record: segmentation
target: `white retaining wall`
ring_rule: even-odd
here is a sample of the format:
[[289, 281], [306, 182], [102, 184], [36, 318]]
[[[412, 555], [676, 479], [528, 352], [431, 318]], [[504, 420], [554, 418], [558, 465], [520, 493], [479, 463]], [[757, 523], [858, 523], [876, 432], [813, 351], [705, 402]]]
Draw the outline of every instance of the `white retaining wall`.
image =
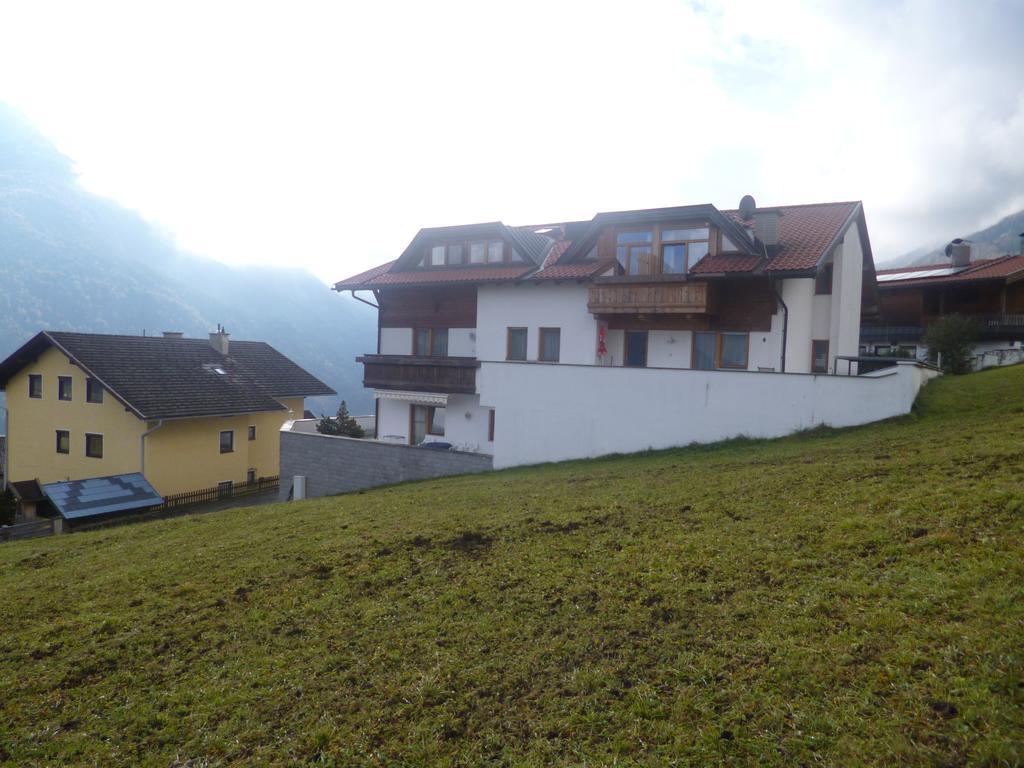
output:
[[477, 377], [482, 406], [496, 408], [495, 468], [713, 442], [738, 436], [777, 437], [820, 425], [840, 427], [862, 424], [908, 413], [921, 386], [938, 373], [931, 369], [910, 362], [867, 376], [854, 377], [822, 375], [611, 367], [533, 363], [483, 362]]

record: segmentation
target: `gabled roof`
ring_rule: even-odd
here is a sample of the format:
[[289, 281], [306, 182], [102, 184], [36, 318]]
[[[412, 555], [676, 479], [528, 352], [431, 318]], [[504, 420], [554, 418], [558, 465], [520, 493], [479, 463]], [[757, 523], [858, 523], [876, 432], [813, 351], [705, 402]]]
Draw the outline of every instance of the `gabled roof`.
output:
[[[856, 201], [780, 206], [770, 208], [781, 213], [779, 221], [779, 244], [766, 263], [765, 268], [768, 272], [812, 270], [816, 267], [862, 212], [861, 202]], [[736, 210], [722, 211], [736, 222], [745, 226], [752, 225], [752, 222], [744, 222]], [[865, 240], [864, 246], [870, 253], [870, 245]]]
[[[779, 206], [768, 209], [779, 213], [779, 244], [769, 250], [750, 238], [753, 221], [744, 221], [736, 210], [720, 210], [709, 204], [600, 213], [589, 221], [525, 227], [505, 227], [501, 222], [422, 230], [399, 259], [337, 283], [335, 290], [356, 290], [401, 285], [492, 282], [514, 280], [585, 280], [606, 270], [610, 264], [584, 260], [606, 227], [679, 219], [706, 219], [720, 229], [739, 249], [738, 253], [709, 255], [691, 269], [694, 275], [774, 273], [778, 275], [813, 273], [850, 227], [857, 224], [868, 263], [874, 265], [862, 205], [858, 200], [841, 202]], [[499, 230], [532, 244], [522, 252], [534, 261], [520, 268], [473, 266], [410, 270], [404, 260], [420, 259], [426, 238], [481, 235]], [[537, 232], [547, 228], [560, 230], [545, 234]]]
[[880, 289], [888, 290], [899, 288], [993, 280], [1015, 281], [1024, 278], [1024, 255], [1013, 256], [1007, 255], [995, 258], [973, 261], [967, 267], [950, 274], [953, 269], [949, 262], [920, 266], [883, 269], [876, 271], [879, 277], [906, 274], [909, 279], [897, 279], [891, 278], [879, 281]]
[[[372, 290], [383, 286], [432, 285], [499, 282], [519, 279], [538, 268], [547, 259], [555, 240], [536, 231], [544, 226], [509, 227], [500, 222], [485, 223], [421, 229], [397, 259], [336, 283], [333, 290]], [[433, 268], [418, 268], [427, 244], [446, 240], [484, 238], [488, 237], [503, 238], [526, 260], [518, 263], [492, 265], [470, 264], [455, 267]]]
[[57, 348], [88, 375], [100, 381], [108, 392], [141, 419], [154, 420], [284, 410], [277, 398], [336, 394], [333, 390], [264, 342], [230, 341], [227, 355], [222, 355], [205, 339], [128, 336], [45, 331], [38, 334], [0, 364], [0, 387], [5, 387], [12, 376], [32, 363], [51, 346]]
[[29, 502], [33, 503], [41, 501], [45, 499], [43, 492], [37, 481], [33, 479], [24, 481], [14, 481], [8, 484], [14, 494], [16, 499], [22, 502]]
[[[494, 266], [468, 265], [470, 266], [450, 267], [409, 271], [390, 271], [379, 267], [362, 274], [336, 283], [334, 287], [335, 291], [362, 290], [370, 290], [383, 287], [418, 285], [442, 285], [468, 283], [507, 282], [525, 276], [535, 269], [536, 265]], [[392, 262], [386, 267], [391, 267], [397, 262]]]

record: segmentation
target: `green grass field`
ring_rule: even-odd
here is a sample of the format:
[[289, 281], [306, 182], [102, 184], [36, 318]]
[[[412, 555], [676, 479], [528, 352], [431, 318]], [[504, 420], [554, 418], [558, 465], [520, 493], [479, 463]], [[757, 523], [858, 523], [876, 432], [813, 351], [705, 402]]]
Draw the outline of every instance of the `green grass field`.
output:
[[0, 546], [0, 761], [26, 765], [712, 765], [1020, 765], [1024, 760], [1024, 366], [933, 382], [907, 418], [850, 430], [821, 430], [777, 441], [747, 441], [413, 484], [310, 502], [231, 511]]

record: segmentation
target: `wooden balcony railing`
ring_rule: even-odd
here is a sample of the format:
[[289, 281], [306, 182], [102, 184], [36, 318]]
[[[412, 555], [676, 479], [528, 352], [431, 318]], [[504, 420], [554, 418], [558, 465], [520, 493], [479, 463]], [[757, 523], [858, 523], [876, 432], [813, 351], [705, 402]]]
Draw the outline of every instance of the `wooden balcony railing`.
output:
[[694, 282], [677, 283], [673, 282], [650, 283], [617, 282], [613, 283], [597, 283], [590, 286], [588, 308], [592, 314], [669, 313], [708, 313], [708, 283]]
[[475, 375], [480, 361], [471, 357], [439, 357], [400, 355], [365, 355], [355, 359], [364, 365], [363, 385], [368, 388], [456, 394], [472, 394], [476, 392]]

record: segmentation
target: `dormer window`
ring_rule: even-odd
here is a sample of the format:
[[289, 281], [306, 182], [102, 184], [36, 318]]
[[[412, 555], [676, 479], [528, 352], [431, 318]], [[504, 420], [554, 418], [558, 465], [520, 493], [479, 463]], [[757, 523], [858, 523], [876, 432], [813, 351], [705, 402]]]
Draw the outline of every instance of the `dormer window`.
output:
[[616, 232], [616, 250], [617, 272], [624, 275], [687, 274], [693, 266], [709, 253], [710, 228], [706, 226], [688, 227], [665, 225], [643, 230], [629, 230]]
[[687, 274], [692, 267], [709, 252], [709, 228], [703, 228], [675, 229], [665, 229], [661, 230], [662, 266], [662, 272], [668, 274]]
[[458, 244], [439, 245], [433, 246], [430, 251], [429, 258], [429, 266], [461, 265], [463, 262], [463, 244], [457, 243]]
[[481, 240], [433, 245], [429, 247], [421, 266], [432, 267], [493, 264], [516, 263], [521, 262], [522, 258], [501, 239], [495, 240]]
[[616, 257], [620, 268], [625, 275], [643, 275], [655, 273], [653, 262], [653, 230], [640, 231], [618, 232], [616, 240]]

